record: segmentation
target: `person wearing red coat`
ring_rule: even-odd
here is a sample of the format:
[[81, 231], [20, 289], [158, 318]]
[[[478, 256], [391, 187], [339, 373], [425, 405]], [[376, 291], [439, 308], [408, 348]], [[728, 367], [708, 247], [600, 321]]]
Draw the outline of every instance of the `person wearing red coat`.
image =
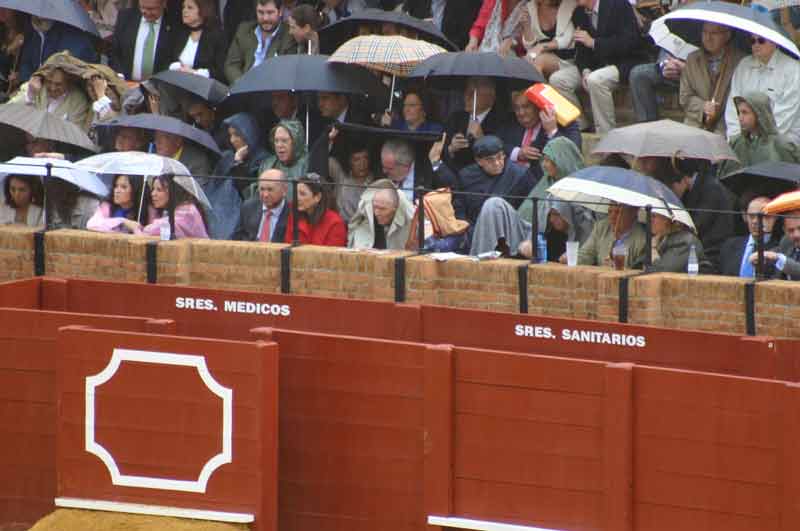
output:
[[[339, 214], [328, 208], [327, 188], [321, 183], [318, 174], [311, 173], [298, 180], [297, 189], [298, 230], [298, 239], [300, 243], [306, 244], [343, 247], [347, 245], [347, 227]], [[293, 240], [293, 221], [290, 215], [286, 229], [285, 242], [290, 244]]]

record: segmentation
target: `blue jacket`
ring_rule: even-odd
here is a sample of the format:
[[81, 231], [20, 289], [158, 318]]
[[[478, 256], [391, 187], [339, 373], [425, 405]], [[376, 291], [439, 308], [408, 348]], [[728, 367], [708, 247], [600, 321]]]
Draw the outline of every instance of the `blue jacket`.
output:
[[71, 55], [88, 63], [97, 63], [99, 60], [91, 35], [59, 22], [55, 22], [49, 31], [44, 34], [44, 47], [40, 34], [29, 25], [26, 30], [24, 41], [20, 54], [19, 69], [19, 77], [22, 82], [28, 81], [33, 73], [52, 55], [65, 50], [69, 51]]

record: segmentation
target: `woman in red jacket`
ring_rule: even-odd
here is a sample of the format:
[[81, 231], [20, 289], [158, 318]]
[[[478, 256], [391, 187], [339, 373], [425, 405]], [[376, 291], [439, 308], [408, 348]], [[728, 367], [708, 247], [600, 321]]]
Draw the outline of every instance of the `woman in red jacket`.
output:
[[[307, 244], [331, 246], [347, 246], [347, 228], [340, 215], [326, 206], [329, 204], [327, 187], [321, 184], [319, 174], [310, 173], [297, 181], [298, 238], [300, 243]], [[287, 243], [292, 243], [292, 224], [288, 222], [285, 239]]]

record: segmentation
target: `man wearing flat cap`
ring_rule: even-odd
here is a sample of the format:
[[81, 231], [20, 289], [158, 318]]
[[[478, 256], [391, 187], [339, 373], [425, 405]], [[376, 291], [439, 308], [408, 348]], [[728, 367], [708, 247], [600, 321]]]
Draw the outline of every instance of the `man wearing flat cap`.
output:
[[[456, 218], [468, 221], [473, 227], [484, 203], [490, 196], [504, 197], [514, 208], [518, 208], [535, 184], [534, 180], [524, 167], [509, 162], [503, 148], [503, 143], [497, 136], [487, 135], [477, 140], [472, 147], [472, 152], [476, 162], [465, 167], [456, 175], [441, 160], [443, 146], [446, 139], [444, 134], [442, 139], [431, 148], [429, 158], [435, 172], [442, 181], [456, 183], [453, 193], [453, 202]], [[465, 192], [471, 194], [487, 194], [485, 195], [463, 195], [458, 192]]]

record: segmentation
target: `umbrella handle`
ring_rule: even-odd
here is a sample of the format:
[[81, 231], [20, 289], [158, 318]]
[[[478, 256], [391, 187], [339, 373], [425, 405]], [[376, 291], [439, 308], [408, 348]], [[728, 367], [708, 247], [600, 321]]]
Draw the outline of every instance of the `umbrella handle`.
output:
[[142, 214], [144, 203], [146, 186], [147, 184], [147, 178], [150, 176], [143, 176], [143, 180], [141, 194], [139, 207], [138, 211], [137, 220], [142, 225]]
[[396, 79], [396, 75], [392, 73], [392, 79], [390, 95], [389, 100], [389, 106], [388, 111], [391, 115], [392, 112], [394, 96]]

